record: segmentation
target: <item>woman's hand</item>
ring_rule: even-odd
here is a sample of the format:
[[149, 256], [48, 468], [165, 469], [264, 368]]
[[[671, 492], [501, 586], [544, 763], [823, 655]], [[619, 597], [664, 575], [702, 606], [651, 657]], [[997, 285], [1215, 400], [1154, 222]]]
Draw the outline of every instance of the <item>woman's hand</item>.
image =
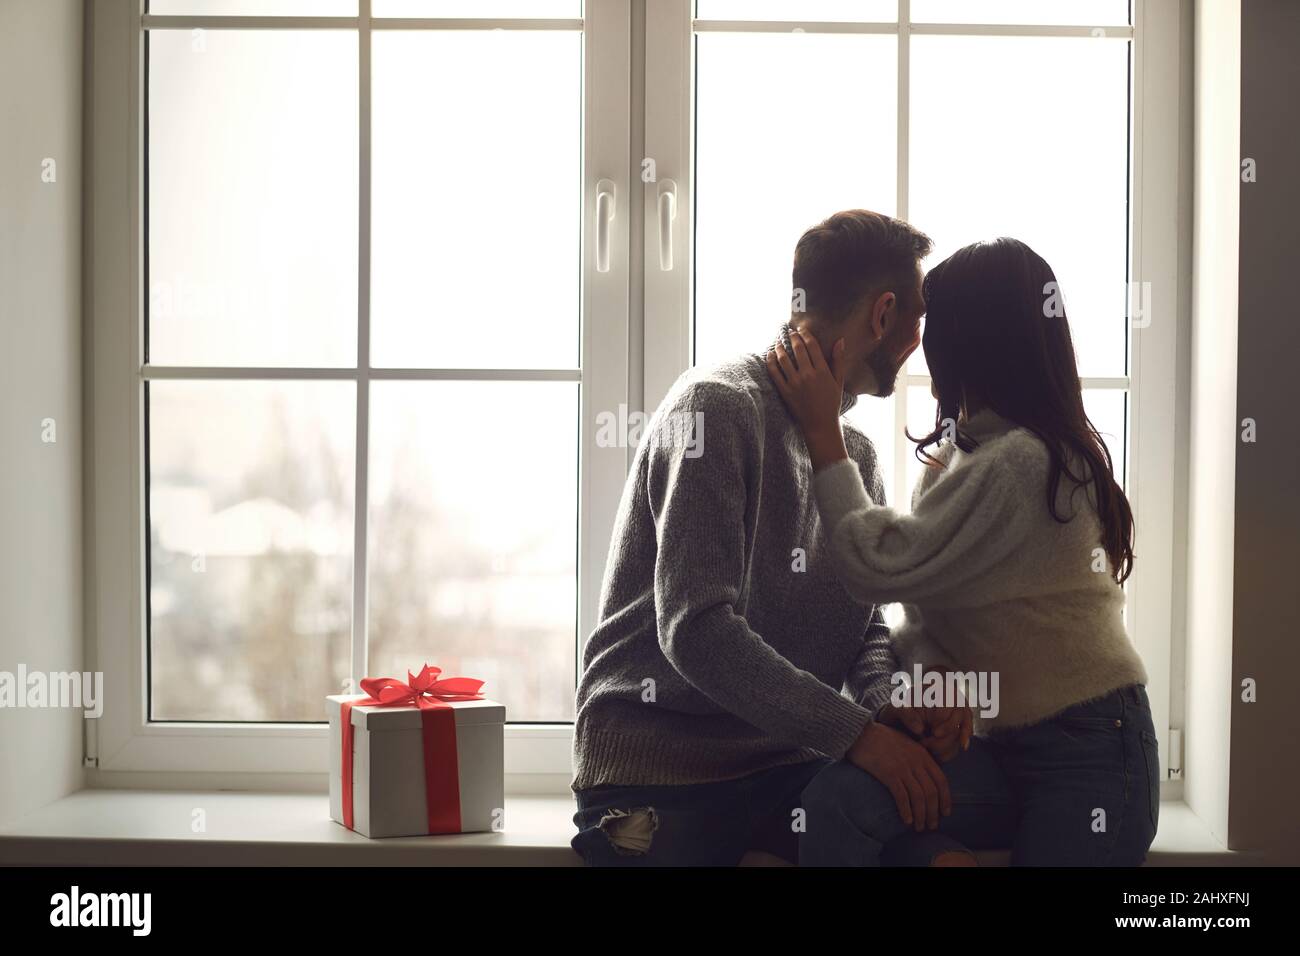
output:
[[960, 705], [949, 708], [927, 709], [927, 732], [920, 741], [939, 763], [946, 763], [960, 752], [968, 749], [973, 731], [973, 710], [969, 706]]
[[968, 748], [973, 731], [973, 710], [964, 704], [951, 707], [914, 707], [909, 704], [900, 707], [890, 702], [881, 709], [877, 716], [878, 721], [887, 725], [906, 729], [939, 763], [945, 763]]
[[797, 330], [791, 330], [790, 337], [794, 355], [790, 355], [780, 343], [767, 355], [768, 372], [778, 391], [803, 433], [815, 471], [848, 457], [840, 428], [840, 414], [843, 390], [843, 371], [837, 367], [844, 348], [843, 339], [837, 341], [832, 351], [831, 362], [827, 362], [816, 339]]

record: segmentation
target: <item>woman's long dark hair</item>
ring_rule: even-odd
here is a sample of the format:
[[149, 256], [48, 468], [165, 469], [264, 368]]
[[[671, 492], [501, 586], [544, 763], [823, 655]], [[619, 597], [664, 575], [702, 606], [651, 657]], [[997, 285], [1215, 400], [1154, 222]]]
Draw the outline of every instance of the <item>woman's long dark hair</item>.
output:
[[[935, 466], [939, 462], [924, 449], [937, 443], [945, 432], [945, 420], [958, 423], [964, 402], [987, 408], [1037, 435], [1049, 450], [1051, 463], [1046, 491], [1049, 513], [1061, 524], [1071, 519], [1057, 513], [1057, 494], [1063, 474], [1077, 485], [1093, 484], [1103, 543], [1115, 581], [1122, 583], [1132, 571], [1134, 524], [1129, 502], [1114, 477], [1112, 456], [1084, 409], [1073, 344], [1056, 278], [1049, 264], [1020, 240], [1001, 238], [964, 247], [929, 271], [923, 285], [927, 309], [923, 346], [938, 400], [934, 431], [914, 440], [918, 459]], [[956, 445], [964, 451], [973, 451], [975, 443], [957, 424]], [[1079, 475], [1070, 469], [1071, 452], [1087, 467]]]

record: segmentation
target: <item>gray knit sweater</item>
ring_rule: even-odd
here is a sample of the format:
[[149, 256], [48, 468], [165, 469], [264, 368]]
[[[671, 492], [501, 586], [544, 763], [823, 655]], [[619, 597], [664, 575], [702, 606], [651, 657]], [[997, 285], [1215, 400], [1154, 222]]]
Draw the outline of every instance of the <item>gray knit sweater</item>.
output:
[[[823, 524], [812, 493], [812, 471], [803, 439], [771, 384], [761, 355], [752, 354], [713, 369], [688, 371], [673, 387], [642, 435], [620, 505], [602, 588], [598, 624], [585, 646], [574, 741], [575, 791], [604, 784], [675, 785], [720, 781], [825, 755], [840, 759], [888, 697], [891, 676], [898, 668], [880, 610], [854, 601], [833, 573]], [[885, 503], [874, 450], [865, 436], [845, 422], [847, 448], [873, 501]]]

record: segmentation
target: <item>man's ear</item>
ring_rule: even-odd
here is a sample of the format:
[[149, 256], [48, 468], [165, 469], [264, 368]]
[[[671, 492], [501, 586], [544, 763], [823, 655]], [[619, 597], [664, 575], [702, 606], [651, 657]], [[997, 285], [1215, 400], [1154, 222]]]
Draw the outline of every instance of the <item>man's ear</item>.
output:
[[883, 339], [896, 315], [897, 296], [892, 291], [887, 291], [880, 294], [876, 299], [873, 305], [870, 317], [870, 326], [873, 337], [877, 340]]

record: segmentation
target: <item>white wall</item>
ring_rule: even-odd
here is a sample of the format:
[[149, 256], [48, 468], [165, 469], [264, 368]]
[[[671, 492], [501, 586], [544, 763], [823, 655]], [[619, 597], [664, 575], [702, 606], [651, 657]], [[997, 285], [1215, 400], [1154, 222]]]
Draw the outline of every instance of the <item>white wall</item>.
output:
[[[81, 348], [82, 0], [0, 0], [0, 443], [0, 671], [76, 671], [82, 668]], [[81, 786], [82, 715], [79, 709], [0, 709], [0, 826]], [[54, 419], [54, 443], [43, 442], [43, 420]], [[54, 182], [42, 182], [43, 161], [53, 159]]]
[[1240, 97], [1240, 0], [1198, 0], [1196, 5], [1192, 344], [1186, 666], [1184, 799], [1226, 846], [1228, 839], [1228, 761], [1232, 692], [1232, 656], [1237, 360]]

